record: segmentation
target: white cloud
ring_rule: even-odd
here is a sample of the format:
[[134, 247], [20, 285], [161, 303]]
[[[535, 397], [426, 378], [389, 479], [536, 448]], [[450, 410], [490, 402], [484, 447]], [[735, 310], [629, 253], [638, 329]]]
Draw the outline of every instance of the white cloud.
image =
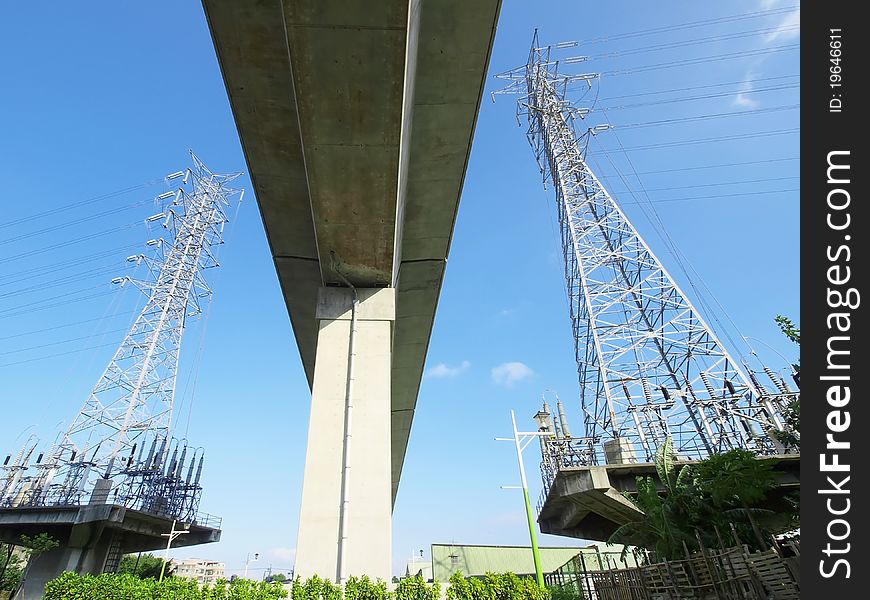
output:
[[736, 106], [747, 108], [754, 108], [759, 106], [759, 102], [749, 97], [747, 94], [750, 90], [743, 90], [745, 91], [738, 92], [734, 99], [733, 104]]
[[494, 367], [491, 371], [492, 378], [495, 383], [507, 387], [511, 387], [516, 383], [531, 378], [535, 372], [522, 362], [507, 362]]
[[775, 29], [766, 36], [766, 42], [779, 41], [786, 41], [800, 37], [800, 9], [799, 7], [794, 10], [789, 12], [784, 15]]
[[749, 109], [758, 107], [760, 103], [759, 101], [750, 95], [754, 88], [752, 81], [756, 74], [754, 71], [750, 70], [746, 74], [739, 90], [733, 100], [732, 104], [735, 106]]
[[[799, 5], [795, 9], [782, 13], [777, 16], [779, 20], [772, 30], [765, 37], [765, 42], [770, 43], [776, 41], [787, 41], [799, 38], [800, 34], [800, 9]], [[761, 105], [761, 101], [750, 95], [753, 90], [752, 80], [756, 75], [766, 57], [761, 57], [754, 60], [747, 74], [741, 87], [734, 97], [732, 104], [738, 107], [749, 109], [756, 108]], [[763, 10], [773, 10], [782, 8], [793, 0], [759, 0], [759, 7]]]
[[451, 367], [444, 363], [439, 363], [425, 371], [425, 377], [430, 378], [452, 378], [466, 371], [470, 368], [470, 361], [464, 360], [459, 366]]

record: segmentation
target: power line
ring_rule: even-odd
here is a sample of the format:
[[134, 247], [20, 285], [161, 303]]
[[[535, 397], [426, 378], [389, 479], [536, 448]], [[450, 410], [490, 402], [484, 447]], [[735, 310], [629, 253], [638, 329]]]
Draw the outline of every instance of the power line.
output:
[[55, 244], [39, 249], [29, 251], [15, 255], [0, 259], [0, 264], [2, 264], [24, 258], [48, 252], [50, 251], [108, 235], [124, 230], [128, 230], [140, 224], [140, 222], [129, 224], [105, 230], [76, 238]]
[[731, 111], [719, 113], [710, 113], [699, 115], [627, 124], [625, 125], [614, 125], [611, 127], [621, 129], [640, 128], [651, 127], [678, 123], [695, 122], [723, 118], [729, 118], [771, 113], [799, 109], [801, 104], [795, 104], [771, 107], [738, 111]]
[[0, 319], [4, 319], [31, 313], [38, 312], [87, 300], [107, 295], [114, 292], [108, 289], [105, 291], [77, 298], [65, 300], [43, 306], [32, 307], [32, 305], [37, 304], [67, 295], [59, 295], [41, 301], [13, 307], [0, 312]]
[[29, 359], [8, 363], [0, 363], [0, 368], [20, 365], [34, 362], [73, 354], [90, 351], [111, 346], [116, 346], [117, 342], [112, 342], [105, 344], [97, 345], [59, 353], [44, 355]]
[[[34, 330], [22, 332], [16, 334], [0, 337], [0, 341], [2, 341], [44, 333], [55, 331], [62, 329], [95, 322], [100, 322], [106, 319], [105, 315], [102, 316], [73, 322], [55, 326]], [[125, 311], [114, 315], [110, 318], [131, 314], [136, 311]]]
[[[35, 284], [8, 292], [0, 293], [0, 299], [11, 297], [32, 292], [37, 290], [48, 289], [65, 285], [72, 281], [79, 281], [89, 275], [92, 276], [117, 273], [120, 269], [115, 266], [104, 266], [98, 268], [69, 275], [55, 280], [50, 283], [42, 284]], [[30, 277], [41, 277], [42, 275]]]
[[788, 129], [774, 130], [755, 133], [744, 134], [740, 134], [688, 140], [681, 140], [669, 142], [665, 142], [625, 148], [626, 151], [635, 151], [659, 148], [673, 147], [735, 140], [760, 138], [791, 134], [799, 132], [799, 128], [790, 128]]
[[705, 89], [709, 89], [734, 85], [749, 85], [761, 82], [800, 78], [799, 74], [749, 79], [697, 86], [659, 90], [613, 96], [608, 96], [600, 100], [605, 102], [611, 100], [662, 94]]
[[[692, 196], [676, 198], [669, 198], [650, 200], [648, 201], [656, 204], [675, 202], [690, 201], [706, 199], [712, 199], [751, 196], [772, 194], [792, 192], [799, 192], [801, 188], [789, 188], [785, 189], [769, 190], [749, 192], [700, 196]], [[641, 202], [633, 201], [635, 202], [619, 202], [623, 205], [641, 204]], [[634, 191], [627, 190], [630, 194], [634, 196]]]
[[33, 277], [21, 277], [35, 273], [40, 273], [33, 276], [39, 276], [63, 270], [67, 266], [74, 266], [91, 262], [95, 259], [104, 258], [110, 256], [115, 256], [119, 252], [136, 248], [140, 248], [142, 244], [131, 244], [88, 255], [84, 255], [67, 261], [57, 262], [3, 275], [0, 275], [0, 281], [11, 279], [18, 281], [24, 280]]
[[685, 23], [658, 27], [595, 38], [580, 41], [577, 45], [588, 45], [641, 36], [706, 26], [782, 14], [801, 9], [799, 4], [786, 7], [781, 7], [726, 16], [687, 22]]
[[[678, 267], [682, 272], [702, 307], [716, 322], [734, 348], [738, 348], [727, 328], [723, 327], [717, 313], [713, 311], [705, 296], [700, 290], [691, 276], [689, 270], [697, 273], [685, 255], [681, 251], [665, 225], [641, 179], [638, 174], [631, 158], [618, 135], [613, 134], [632, 171], [635, 179], [641, 188], [642, 197], [646, 202], [631, 202], [626, 204], [637, 204], [649, 222], [653, 224], [658, 223], [658, 227], [652, 227], [664, 242], [667, 249], [674, 259]], [[606, 149], [602, 148], [605, 155], [618, 174], [623, 183], [629, 190], [633, 198], [639, 197], [631, 190], [627, 180], [618, 169]], [[723, 307], [719, 304], [725, 316], [732, 324], [734, 323]], [[700, 280], [708, 293], [712, 294], [704, 281]], [[653, 217], [647, 211], [647, 206], [651, 212]], [[714, 296], [713, 301], [718, 303]]]
[[138, 201], [132, 204], [105, 211], [84, 217], [25, 233], [6, 239], [0, 240], [0, 245], [3, 245], [49, 233], [77, 225], [86, 222], [104, 218], [109, 215], [116, 214], [126, 211], [132, 208], [136, 208], [152, 201], [152, 199]]
[[128, 330], [126, 328], [103, 331], [102, 333], [93, 334], [52, 342], [29, 347], [10, 350], [0, 352], [0, 356], [20, 353], [35, 350], [82, 340], [90, 339], [113, 333], [124, 332]]
[[758, 165], [782, 162], [786, 162], [800, 160], [798, 155], [793, 157], [786, 157], [748, 161], [721, 163], [706, 165], [700, 165], [670, 169], [647, 171], [638, 172], [637, 175], [661, 174], [701, 170], [714, 169], [738, 166]]
[[608, 107], [595, 107], [591, 110], [606, 111], [612, 111], [679, 103], [700, 100], [713, 99], [725, 97], [738, 94], [752, 94], [790, 89], [798, 89], [801, 85], [799, 84], [786, 84], [761, 88], [729, 90], [729, 91], [674, 98], [668, 98]]
[[728, 60], [745, 57], [764, 55], [792, 50], [799, 49], [800, 43], [793, 43], [774, 47], [728, 53], [703, 57], [672, 61], [654, 64], [600, 72], [599, 75], [604, 76], [614, 76], [639, 73], [652, 70], [656, 70], [714, 62], [718, 62]]
[[53, 215], [83, 206], [122, 195], [134, 191], [148, 187], [164, 181], [164, 179], [156, 179], [147, 182], [98, 196], [53, 208], [42, 212], [4, 222], [0, 222], [0, 229], [10, 227], [41, 218]]
[[[765, 178], [711, 183], [660, 188], [646, 188], [646, 192], [661, 191], [666, 191], [707, 187], [715, 187], [731, 185], [738, 185], [754, 183], [758, 183], [796, 179], [800, 179], [800, 176], [786, 176], [784, 177]], [[612, 189], [610, 190], [615, 193], [617, 191]]]
[[732, 33], [680, 41], [659, 44], [620, 51], [605, 53], [588, 57], [591, 60], [599, 60], [620, 57], [633, 54], [646, 53], [689, 46], [750, 37], [767, 33], [792, 31], [801, 28], [799, 24], [782, 27], [770, 27], [748, 31]]

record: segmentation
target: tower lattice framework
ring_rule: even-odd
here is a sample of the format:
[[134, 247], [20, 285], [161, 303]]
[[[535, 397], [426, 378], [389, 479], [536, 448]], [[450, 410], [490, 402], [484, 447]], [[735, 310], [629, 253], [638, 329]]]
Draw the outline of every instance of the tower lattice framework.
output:
[[580, 388], [580, 402], [584, 419], [584, 435], [569, 442], [555, 439], [549, 445], [555, 455], [544, 459], [564, 465], [601, 463], [599, 450], [604, 444], [607, 462], [650, 461], [667, 436], [671, 437], [679, 458], [695, 459], [734, 448], [745, 448], [768, 454], [784, 450], [771, 432], [784, 430], [782, 408], [795, 394], [781, 378], [765, 367], [776, 389], [773, 393], [760, 384], [754, 373], [735, 361], [620, 208], [587, 163], [586, 152], [591, 138], [609, 126], [590, 127], [585, 120], [591, 109], [574, 106], [569, 92], [578, 86], [591, 87], [598, 78], [597, 74], [563, 75], [551, 52], [574, 43], [539, 48], [536, 34], [527, 64], [499, 76], [512, 82], [504, 91], [521, 94], [517, 111], [528, 119], [527, 135], [545, 180], [551, 182], [555, 192]]
[[212, 294], [201, 272], [218, 264], [215, 255], [227, 218], [224, 210], [241, 191], [226, 186], [240, 174], [215, 175], [192, 153], [193, 168], [168, 175], [167, 180], [179, 186], [158, 196], [163, 211], [148, 218], [148, 222], [161, 225], [166, 235], [148, 242], [155, 255], [134, 255], [127, 260], [147, 267], [150, 277], [145, 280], [118, 277], [113, 283], [135, 285], [147, 295], [147, 301], [76, 416], [42, 460], [31, 466], [39, 473], [31, 478], [23, 478], [21, 468], [6, 482], [2, 500], [11, 505], [78, 504], [88, 500], [99, 480], [110, 481], [104, 493], [114, 490], [113, 501], [160, 513], [192, 509], [198, 500], [199, 477], [202, 467], [202, 452], [171, 439], [173, 404], [183, 332], [188, 319], [202, 312], [200, 300]]

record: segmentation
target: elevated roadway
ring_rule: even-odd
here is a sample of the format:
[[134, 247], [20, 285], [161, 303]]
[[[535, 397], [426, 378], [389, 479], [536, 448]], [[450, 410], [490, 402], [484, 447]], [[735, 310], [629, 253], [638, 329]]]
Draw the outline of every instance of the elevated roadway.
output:
[[[341, 580], [350, 572], [389, 577], [389, 514], [396, 497], [484, 85], [500, 7], [500, 0], [204, 0], [203, 4], [299, 351], [312, 391], [312, 409], [300, 524], [297, 573], [315, 572]], [[350, 284], [359, 291], [361, 321], [354, 320], [352, 297], [339, 291]], [[359, 545], [345, 565], [351, 538], [370, 540], [367, 551]], [[343, 453], [349, 446], [349, 407], [353, 407], [353, 454]], [[385, 507], [380, 489], [380, 479], [387, 479]], [[387, 471], [380, 471], [382, 453]]]
[[394, 499], [400, 478], [425, 358], [446, 264], [500, 6], [500, 0], [333, 1], [327, 0], [270, 1], [204, 0], [206, 14], [296, 340], [309, 383], [313, 384], [318, 327], [315, 312], [319, 287], [343, 285], [331, 262], [334, 253], [351, 284], [365, 288], [392, 287], [396, 290], [392, 372], [392, 494]]

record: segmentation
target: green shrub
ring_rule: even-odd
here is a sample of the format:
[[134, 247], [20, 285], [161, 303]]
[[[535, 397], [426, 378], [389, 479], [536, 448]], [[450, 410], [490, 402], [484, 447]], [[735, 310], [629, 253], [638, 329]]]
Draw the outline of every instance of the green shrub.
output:
[[44, 600], [275, 600], [287, 597], [287, 592], [281, 584], [238, 579], [234, 581], [220, 580], [213, 586], [206, 585], [201, 587], [193, 580], [182, 578], [169, 578], [159, 582], [153, 579], [141, 579], [129, 574], [78, 575], [71, 572], [64, 572], [61, 576], [47, 584], [45, 588]]
[[548, 586], [548, 592], [549, 590], [551, 600], [583, 600], [585, 596], [582, 591], [578, 593], [577, 588], [572, 584], [568, 584], [564, 586], [556, 585], [552, 586]]
[[520, 578], [512, 573], [497, 574], [493, 573], [486, 573], [483, 578], [474, 578], [466, 579], [458, 572], [452, 575], [450, 579], [450, 586], [447, 590], [447, 600], [550, 600], [549, 591], [540, 589], [534, 579], [527, 578]]
[[349, 577], [344, 587], [344, 600], [387, 600], [391, 595], [387, 588], [386, 583], [379, 579], [373, 583], [367, 576], [358, 577]]
[[440, 583], [436, 581], [431, 584], [427, 584], [422, 577], [407, 578], [399, 581], [395, 591], [396, 600], [440, 600]]
[[304, 583], [298, 578], [294, 579], [292, 586], [292, 591], [291, 595], [294, 600], [342, 600], [342, 591], [340, 587], [328, 580], [321, 579], [319, 576], [315, 575], [307, 579]]

